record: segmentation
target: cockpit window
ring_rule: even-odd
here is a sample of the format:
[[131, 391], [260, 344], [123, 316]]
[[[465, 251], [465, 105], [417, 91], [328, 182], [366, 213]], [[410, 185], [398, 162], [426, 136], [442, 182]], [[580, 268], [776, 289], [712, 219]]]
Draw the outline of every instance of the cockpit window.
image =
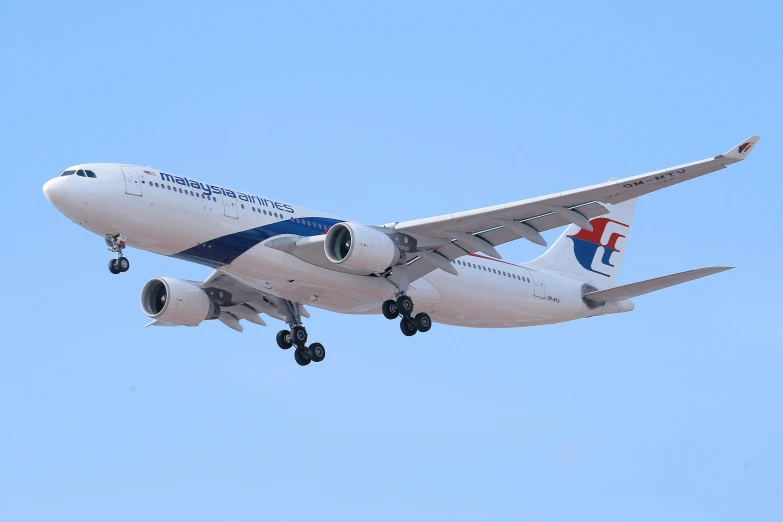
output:
[[89, 170], [85, 170], [86, 176], [89, 178], [97, 178], [96, 174], [93, 171]]
[[86, 177], [85, 171], [80, 169], [76, 172], [77, 176], [84, 177]]
[[65, 176], [69, 176], [74, 174], [77, 171], [73, 170], [65, 170], [61, 175], [61, 177]]

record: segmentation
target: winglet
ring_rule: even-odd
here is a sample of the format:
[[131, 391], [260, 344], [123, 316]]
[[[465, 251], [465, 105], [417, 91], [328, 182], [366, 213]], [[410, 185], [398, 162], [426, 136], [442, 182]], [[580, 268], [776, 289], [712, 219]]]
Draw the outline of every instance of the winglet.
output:
[[761, 140], [759, 136], [754, 135], [733, 148], [724, 154], [723, 157], [732, 160], [732, 162], [740, 161], [745, 159], [758, 141]]

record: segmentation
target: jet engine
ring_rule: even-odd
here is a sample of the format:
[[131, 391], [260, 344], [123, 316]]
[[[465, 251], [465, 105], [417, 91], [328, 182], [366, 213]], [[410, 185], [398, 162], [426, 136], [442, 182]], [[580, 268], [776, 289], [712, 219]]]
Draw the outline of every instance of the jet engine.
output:
[[329, 230], [325, 239], [324, 246], [326, 256], [332, 262], [354, 270], [370, 273], [379, 273], [396, 264], [400, 258], [400, 252], [393, 242], [386, 234], [372, 227], [355, 223], [345, 222], [333, 225]]
[[175, 325], [188, 326], [198, 326], [203, 320], [216, 319], [220, 314], [220, 308], [212, 302], [204, 291], [191, 283], [171, 278], [162, 277], [152, 279], [145, 284], [141, 294], [141, 305], [145, 314], [153, 319]]

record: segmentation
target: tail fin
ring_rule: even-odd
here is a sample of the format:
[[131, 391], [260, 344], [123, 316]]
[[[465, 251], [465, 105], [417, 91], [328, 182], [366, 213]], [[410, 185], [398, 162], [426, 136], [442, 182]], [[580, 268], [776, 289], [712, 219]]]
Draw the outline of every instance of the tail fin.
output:
[[610, 213], [589, 220], [593, 230], [583, 229], [576, 225], [570, 225], [544, 254], [529, 264], [532, 268], [553, 272], [563, 276], [575, 278], [600, 288], [607, 288], [615, 286], [620, 268], [636, 205], [636, 198], [615, 205], [605, 204]]

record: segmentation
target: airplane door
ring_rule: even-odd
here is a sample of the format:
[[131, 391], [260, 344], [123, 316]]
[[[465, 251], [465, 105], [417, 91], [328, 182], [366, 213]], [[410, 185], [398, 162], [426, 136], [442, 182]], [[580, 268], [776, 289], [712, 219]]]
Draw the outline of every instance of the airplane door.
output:
[[236, 198], [232, 198], [223, 194], [222, 196], [224, 207], [224, 215], [231, 218], [238, 219], [238, 213], [237, 202]]
[[544, 299], [546, 298], [545, 286], [544, 281], [542, 276], [539, 271], [533, 270], [529, 270], [534, 286], [534, 296]]
[[140, 179], [138, 174], [135, 169], [131, 168], [123, 167], [121, 169], [125, 180], [126, 194], [137, 196], [142, 196]]

